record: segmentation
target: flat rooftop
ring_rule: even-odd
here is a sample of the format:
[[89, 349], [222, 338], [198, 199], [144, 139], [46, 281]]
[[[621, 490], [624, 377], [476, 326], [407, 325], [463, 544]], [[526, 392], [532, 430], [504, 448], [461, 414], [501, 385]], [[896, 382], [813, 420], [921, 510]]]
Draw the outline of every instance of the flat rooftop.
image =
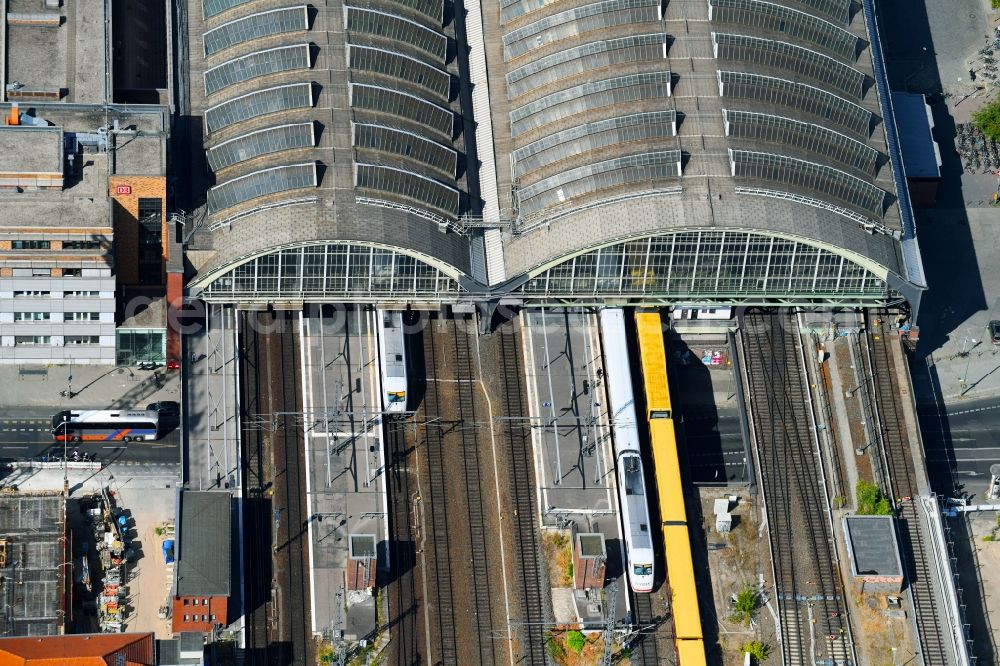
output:
[[6, 0], [7, 10], [3, 17], [3, 29], [0, 33], [0, 44], [6, 64], [3, 101], [14, 99], [46, 99], [93, 103], [103, 102], [105, 95], [105, 30], [104, 3], [62, 2], [60, 8], [48, 8], [39, 0]]
[[177, 544], [177, 596], [226, 596], [230, 595], [231, 523], [231, 494], [221, 491], [184, 491], [180, 497], [180, 520]]
[[848, 548], [852, 562], [852, 574], [860, 576], [902, 576], [902, 569], [892, 516], [848, 516], [844, 520]]
[[[0, 228], [72, 227], [77, 228], [111, 227], [111, 214], [108, 175], [163, 176], [166, 172], [166, 144], [168, 136], [168, 108], [155, 105], [111, 106], [107, 110], [101, 105], [60, 103], [19, 103], [21, 126], [0, 125], [0, 172], [37, 171], [42, 165], [64, 174], [63, 189], [0, 189], [0, 203], [5, 213], [0, 219]], [[11, 111], [11, 103], [0, 103], [0, 122], [5, 122]], [[66, 157], [72, 149], [72, 163]]]
[[0, 570], [0, 637], [53, 635], [59, 633], [64, 602], [64, 591], [61, 579], [63, 558], [63, 539], [65, 532], [65, 503], [61, 495], [43, 496], [0, 496], [0, 552], [4, 553]]
[[899, 92], [892, 92], [892, 98], [905, 170], [907, 178], [940, 178], [941, 159], [939, 148], [933, 137], [934, 124], [930, 107], [926, 102], [923, 95]]
[[0, 173], [63, 173], [63, 140], [61, 128], [54, 127], [13, 126], [2, 125], [0, 129]]

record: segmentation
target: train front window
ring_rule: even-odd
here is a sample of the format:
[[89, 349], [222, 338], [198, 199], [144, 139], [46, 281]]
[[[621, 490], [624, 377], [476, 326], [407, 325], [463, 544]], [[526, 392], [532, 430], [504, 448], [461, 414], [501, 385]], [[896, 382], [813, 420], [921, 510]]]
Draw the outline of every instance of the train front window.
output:
[[56, 414], [52, 419], [52, 426], [53, 432], [60, 428], [64, 427], [64, 421], [67, 422], [71, 420], [71, 411], [63, 411]]
[[642, 576], [647, 576], [653, 574], [653, 565], [651, 564], [646, 565], [642, 564], [636, 564], [633, 569], [635, 575]]

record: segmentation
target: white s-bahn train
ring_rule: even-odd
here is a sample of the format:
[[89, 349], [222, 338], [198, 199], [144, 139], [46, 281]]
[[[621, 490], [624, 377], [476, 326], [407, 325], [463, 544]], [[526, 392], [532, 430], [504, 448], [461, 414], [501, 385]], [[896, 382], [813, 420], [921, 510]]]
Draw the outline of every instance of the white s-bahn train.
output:
[[636, 593], [651, 592], [654, 580], [654, 557], [648, 500], [639, 443], [639, 425], [636, 416], [625, 326], [624, 312], [620, 309], [603, 309], [600, 314], [601, 332], [605, 363], [604, 367], [610, 404], [611, 420], [613, 432], [620, 507], [626, 546], [626, 569], [631, 587]]
[[407, 381], [406, 358], [402, 317], [404, 313], [397, 311], [376, 310], [379, 323], [378, 337], [380, 365], [382, 385], [383, 410], [390, 412], [404, 412], [407, 406]]

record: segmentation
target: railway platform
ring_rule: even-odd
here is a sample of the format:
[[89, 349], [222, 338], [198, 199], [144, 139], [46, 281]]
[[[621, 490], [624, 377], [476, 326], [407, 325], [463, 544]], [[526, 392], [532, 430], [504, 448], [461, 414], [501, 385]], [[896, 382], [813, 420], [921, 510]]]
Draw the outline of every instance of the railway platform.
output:
[[229, 488], [238, 494], [240, 481], [239, 464], [240, 423], [238, 402], [237, 339], [237, 319], [232, 308], [216, 305], [207, 306], [204, 326], [199, 326], [184, 336], [185, 362], [182, 366], [185, 390], [184, 407], [183, 412], [187, 442], [184, 461], [184, 480], [190, 488], [198, 490]]
[[339, 639], [355, 641], [375, 635], [379, 614], [374, 593], [379, 567], [388, 567], [388, 530], [382, 438], [384, 433], [379, 394], [378, 350], [373, 312], [354, 310], [309, 308], [301, 318], [303, 399], [307, 485], [306, 527], [309, 540], [312, 633], [336, 644]]
[[580, 532], [602, 532], [606, 540], [608, 585], [617, 584], [619, 592], [615, 597], [615, 617], [622, 620], [630, 608], [627, 579], [623, 571], [623, 543], [617, 510], [613, 445], [607, 410], [597, 315], [579, 310], [543, 310], [528, 310], [522, 313], [526, 381], [529, 413], [525, 417], [530, 421], [538, 486], [540, 520], [544, 528], [564, 528], [573, 526]]

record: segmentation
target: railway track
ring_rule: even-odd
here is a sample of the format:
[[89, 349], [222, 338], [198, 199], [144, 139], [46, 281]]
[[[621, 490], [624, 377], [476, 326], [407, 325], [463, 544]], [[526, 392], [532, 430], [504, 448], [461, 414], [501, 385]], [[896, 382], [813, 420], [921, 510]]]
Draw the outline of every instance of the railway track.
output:
[[518, 335], [510, 324], [497, 331], [502, 379], [504, 388], [504, 438], [509, 448], [510, 468], [508, 482], [508, 492], [513, 508], [514, 544], [516, 560], [519, 570], [514, 582], [520, 599], [520, 626], [515, 643], [522, 651], [514, 658], [517, 663], [545, 665], [546, 661], [546, 635], [544, 624], [548, 618], [543, 594], [549, 589], [540, 549], [530, 425], [522, 418], [529, 413], [522, 387], [524, 375]]
[[828, 502], [819, 468], [820, 464], [814, 445], [803, 377], [800, 341], [794, 316], [788, 313], [764, 312], [745, 315], [741, 328], [744, 337], [754, 422], [776, 579], [778, 610], [780, 620], [782, 661], [785, 665], [812, 664], [821, 661], [838, 664], [853, 664], [842, 586], [835, 559], [833, 538], [827, 518]]
[[[265, 464], [265, 435], [262, 429], [245, 427], [241, 435], [242, 483], [245, 493], [242, 504], [244, 589], [243, 593], [246, 628], [246, 642], [244, 662], [252, 666], [268, 664], [268, 647], [271, 642], [269, 612], [272, 573], [270, 552], [272, 541], [269, 502], [264, 495], [267, 481]], [[260, 380], [261, 367], [266, 364], [255, 313], [241, 312], [239, 356], [241, 418], [244, 424], [270, 410], [270, 404]]]
[[421, 661], [419, 637], [422, 630], [422, 624], [418, 622], [420, 605], [416, 577], [416, 536], [412, 500], [417, 491], [409, 465], [411, 451], [406, 440], [406, 422], [389, 420], [385, 428], [388, 456], [388, 489], [390, 544], [392, 549], [389, 618], [391, 640], [390, 661], [398, 666], [417, 666]]
[[883, 448], [891, 486], [890, 493], [897, 512], [897, 522], [907, 577], [911, 593], [921, 652], [926, 664], [949, 664], [949, 656], [937, 611], [937, 606], [926, 547], [926, 535], [915, 502], [904, 498], [917, 498], [920, 493], [908, 438], [906, 424], [899, 400], [900, 388], [890, 344], [898, 344], [898, 339], [887, 327], [879, 326], [870, 331], [867, 337], [871, 375], [874, 379], [876, 403], [881, 423]]
[[[273, 487], [275, 519], [278, 524], [275, 554], [278, 589], [279, 663], [314, 664], [311, 629], [307, 529], [304, 437], [302, 411], [301, 352], [295, 317], [292, 313], [280, 313], [281, 325], [271, 339], [276, 347], [274, 372], [270, 375], [274, 410], [272, 418], [272, 437], [274, 472]], [[284, 655], [290, 655], [290, 661], [283, 660]]]
[[[473, 581], [491, 581], [485, 523], [480, 454], [476, 436], [477, 429], [475, 391], [470, 387], [458, 392], [458, 407], [462, 445], [462, 456], [468, 516], [468, 525], [472, 557], [472, 569]], [[476, 620], [479, 639], [480, 665], [495, 664], [495, 652], [493, 642], [493, 621], [489, 585], [474, 583], [473, 592], [475, 598]], [[471, 379], [476, 376], [471, 345], [471, 335], [452, 318], [451, 323], [452, 339], [455, 345], [455, 359], [458, 377]]]
[[440, 394], [440, 383], [432, 380], [444, 378], [445, 352], [435, 341], [434, 320], [424, 327], [424, 369], [428, 379], [423, 408], [425, 423], [423, 427], [428, 484], [423, 493], [423, 513], [425, 524], [430, 523], [425, 548], [427, 554], [424, 560], [429, 564], [428, 585], [431, 589], [429, 602], [433, 615], [429, 658], [435, 663], [458, 664], [456, 603], [451, 574], [452, 559], [449, 540], [449, 521], [446, 470], [455, 463], [452, 456], [446, 454], [443, 428], [440, 420], [443, 406]]
[[243, 514], [244, 591], [247, 634], [244, 663], [263, 666], [278, 663], [310, 663], [312, 640], [309, 622], [309, 571], [306, 563], [304, 457], [301, 421], [296, 412], [301, 411], [300, 374], [297, 337], [289, 320], [282, 315], [275, 321], [269, 313], [242, 313], [240, 349], [241, 402], [244, 427], [242, 434], [243, 484], [245, 491]]
[[648, 632], [640, 630], [640, 635], [635, 643], [636, 653], [631, 662], [651, 666], [656, 666], [661, 663], [658, 652], [655, 627], [656, 619], [653, 614], [651, 596], [650, 594], [633, 593], [629, 592], [633, 595], [634, 623], [641, 628], [653, 626], [652, 630]]

